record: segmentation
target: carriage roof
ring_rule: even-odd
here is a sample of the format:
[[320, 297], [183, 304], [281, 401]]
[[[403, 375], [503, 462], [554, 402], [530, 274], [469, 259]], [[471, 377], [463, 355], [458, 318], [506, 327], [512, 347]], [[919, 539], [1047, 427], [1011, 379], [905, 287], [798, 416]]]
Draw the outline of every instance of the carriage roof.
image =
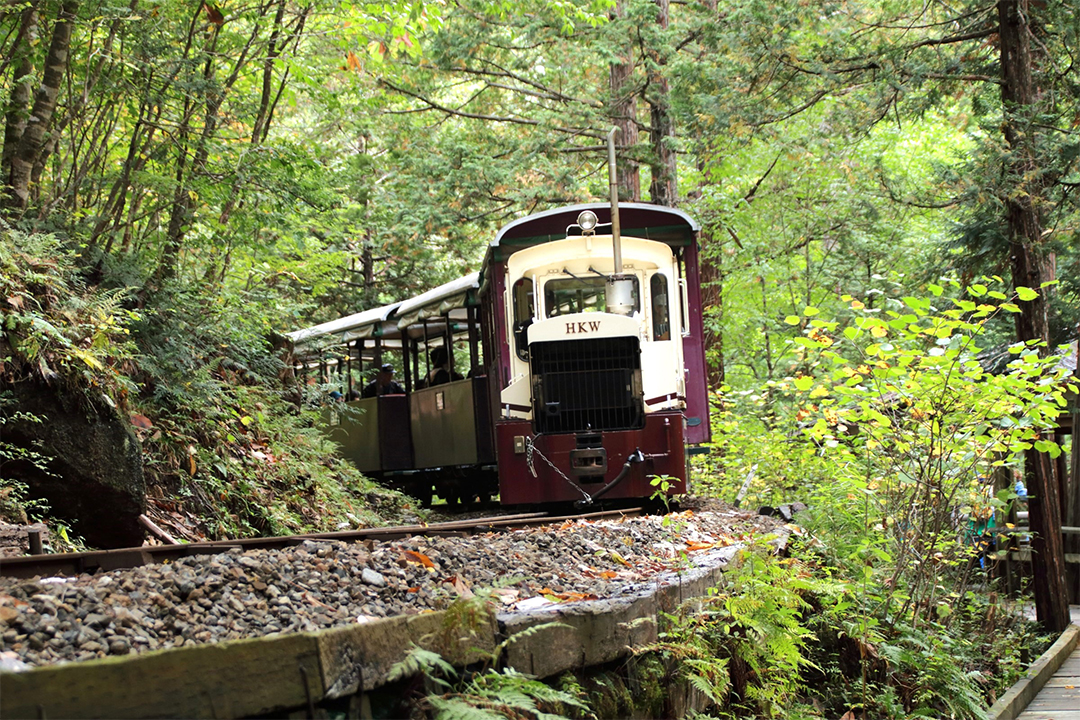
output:
[[341, 343], [346, 343], [356, 339], [371, 337], [379, 334], [380, 326], [388, 322], [390, 317], [402, 303], [398, 302], [370, 309], [311, 327], [287, 333], [286, 337], [290, 338], [296, 346], [308, 344], [321, 339], [329, 340], [332, 338]]
[[475, 272], [439, 286], [422, 294], [401, 302], [397, 311], [398, 327], [404, 329], [427, 318], [447, 316], [452, 311], [476, 304], [476, 291], [479, 287], [480, 272]]

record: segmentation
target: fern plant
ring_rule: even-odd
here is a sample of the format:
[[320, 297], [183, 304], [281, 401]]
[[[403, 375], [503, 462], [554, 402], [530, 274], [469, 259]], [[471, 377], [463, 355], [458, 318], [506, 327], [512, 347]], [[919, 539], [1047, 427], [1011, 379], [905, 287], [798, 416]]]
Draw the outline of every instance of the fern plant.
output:
[[[554, 626], [565, 626], [559, 623], [543, 623], [516, 634], [500, 643], [483, 657], [480, 671], [462, 676], [447, 660], [437, 653], [418, 647], [411, 648], [404, 659], [391, 667], [389, 678], [391, 682], [423, 675], [428, 688], [437, 690], [418, 700], [418, 706], [437, 720], [491, 720], [498, 718], [561, 720], [571, 711], [577, 717], [593, 717], [581, 699], [583, 692], [580, 687], [554, 688], [529, 675], [507, 668], [496, 670], [494, 666], [510, 644]], [[490, 592], [479, 589], [473, 598], [458, 598], [447, 610], [442, 629], [424, 639], [443, 647], [451, 647], [467, 641], [491, 621], [494, 611], [494, 603]]]
[[424, 704], [430, 708], [435, 720], [502, 720], [506, 718], [519, 718], [541, 720], [568, 720], [568, 713], [573, 710], [589, 716], [589, 708], [576, 696], [568, 692], [554, 688], [528, 675], [507, 668], [500, 672], [493, 670], [477, 675], [464, 685], [459, 692], [425, 698]]

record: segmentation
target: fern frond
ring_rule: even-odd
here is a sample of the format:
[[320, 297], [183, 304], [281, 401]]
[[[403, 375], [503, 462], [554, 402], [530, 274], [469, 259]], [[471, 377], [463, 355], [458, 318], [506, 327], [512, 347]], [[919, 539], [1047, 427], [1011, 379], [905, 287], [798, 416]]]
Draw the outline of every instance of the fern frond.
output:
[[442, 697], [435, 696], [427, 698], [427, 701], [434, 711], [435, 720], [505, 720], [506, 716], [492, 710], [477, 706], [460, 697]]
[[419, 674], [423, 674], [435, 677], [441, 674], [447, 677], [456, 677], [456, 670], [438, 654], [419, 647], [413, 646], [402, 660], [392, 665], [389, 671], [388, 682], [392, 682]]

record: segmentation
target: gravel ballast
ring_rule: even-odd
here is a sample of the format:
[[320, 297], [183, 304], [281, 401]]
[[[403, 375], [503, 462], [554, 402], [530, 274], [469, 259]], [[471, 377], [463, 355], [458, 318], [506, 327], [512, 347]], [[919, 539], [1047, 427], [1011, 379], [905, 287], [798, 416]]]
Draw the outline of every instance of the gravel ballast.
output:
[[624, 595], [635, 592], [661, 573], [693, 560], [696, 553], [765, 537], [782, 526], [780, 521], [718, 506], [667, 515], [596, 521], [570, 521], [561, 525], [464, 537], [416, 537], [393, 541], [350, 544], [334, 541], [309, 541], [283, 550], [233, 550], [220, 555], [191, 557], [169, 563], [68, 578], [36, 578], [32, 580], [0, 579], [0, 668], [8, 670], [273, 634], [312, 631], [391, 616], [442, 609], [458, 597], [486, 587], [505, 610], [526, 610], [562, 602]]

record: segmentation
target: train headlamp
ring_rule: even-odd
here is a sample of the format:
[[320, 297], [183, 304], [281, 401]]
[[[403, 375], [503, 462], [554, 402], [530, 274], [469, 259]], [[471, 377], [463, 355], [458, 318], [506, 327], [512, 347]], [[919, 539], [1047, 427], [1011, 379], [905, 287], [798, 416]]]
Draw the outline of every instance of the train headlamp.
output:
[[585, 234], [591, 234], [595, 228], [598, 222], [596, 214], [587, 210], [580, 213], [577, 219], [577, 224]]

